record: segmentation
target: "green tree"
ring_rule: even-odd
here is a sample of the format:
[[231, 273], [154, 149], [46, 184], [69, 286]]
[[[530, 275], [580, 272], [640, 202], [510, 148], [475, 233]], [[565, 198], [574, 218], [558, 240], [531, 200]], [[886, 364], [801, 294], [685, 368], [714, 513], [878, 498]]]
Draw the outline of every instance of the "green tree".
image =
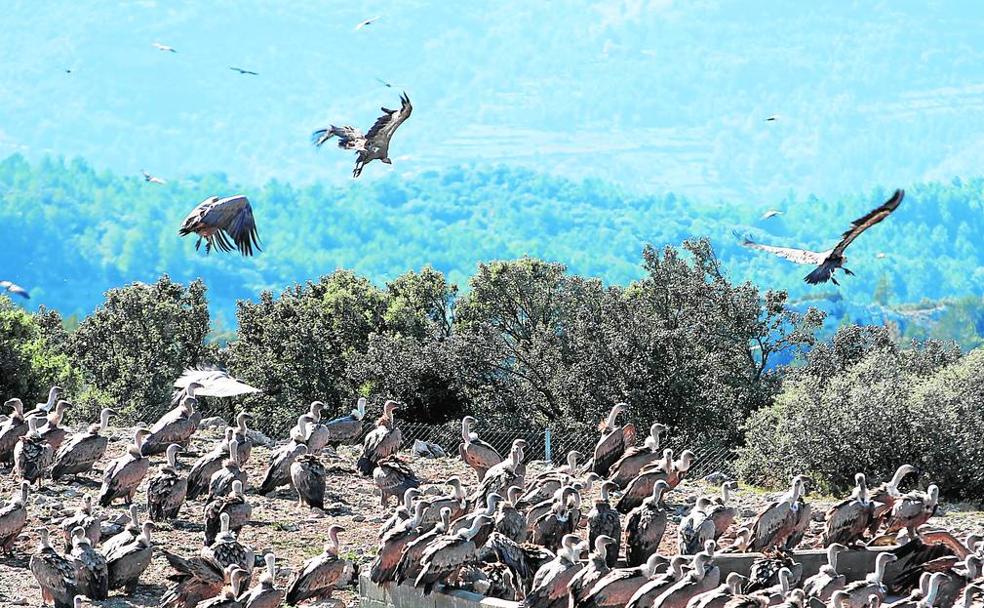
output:
[[59, 385], [71, 395], [77, 388], [78, 379], [67, 356], [62, 349], [63, 344], [58, 333], [49, 331], [53, 322], [57, 322], [57, 315], [43, 311], [33, 315], [14, 305], [8, 297], [0, 295], [0, 402], [13, 397], [20, 398], [28, 408], [45, 399], [50, 386]]

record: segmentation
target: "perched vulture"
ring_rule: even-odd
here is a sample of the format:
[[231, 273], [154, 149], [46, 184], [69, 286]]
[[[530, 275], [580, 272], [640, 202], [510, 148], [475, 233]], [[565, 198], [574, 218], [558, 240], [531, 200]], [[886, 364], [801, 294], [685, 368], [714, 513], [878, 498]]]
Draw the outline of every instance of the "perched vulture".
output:
[[61, 426], [65, 411], [73, 406], [70, 402], [63, 400], [59, 400], [56, 405], [54, 411], [47, 415], [45, 424], [39, 426], [38, 430], [41, 438], [49, 444], [55, 453], [60, 448], [62, 443], [68, 436], [69, 430]]
[[281, 605], [284, 594], [282, 590], [276, 587], [276, 565], [274, 553], [270, 552], [263, 556], [266, 568], [260, 578], [258, 584], [241, 595], [239, 600], [244, 608], [275, 608]]
[[939, 489], [935, 484], [931, 484], [925, 493], [918, 491], [913, 491], [899, 497], [896, 501], [886, 523], [886, 532], [890, 534], [906, 528], [910, 539], [916, 538], [918, 527], [924, 524], [935, 514], [938, 507]]
[[77, 584], [80, 593], [94, 600], [104, 600], [108, 598], [109, 584], [108, 564], [105, 556], [94, 548], [92, 543], [86, 535], [86, 531], [81, 527], [75, 527], [72, 531], [72, 546], [70, 555], [76, 568]]
[[319, 458], [314, 454], [305, 454], [297, 457], [290, 467], [290, 474], [292, 485], [298, 494], [298, 504], [314, 509], [323, 510], [326, 480], [326, 468]]
[[133, 444], [125, 454], [110, 462], [103, 471], [103, 479], [99, 497], [99, 504], [104, 507], [109, 507], [115, 498], [123, 498], [126, 504], [132, 503], [133, 497], [148, 471], [149, 467], [149, 459], [143, 456], [141, 450], [144, 439], [150, 432], [145, 429], [139, 429], [135, 431]]
[[611, 468], [623, 455], [625, 451], [635, 440], [635, 428], [632, 424], [620, 425], [616, 424], [618, 416], [626, 410], [628, 406], [624, 403], [617, 403], [611, 410], [607, 417], [599, 425], [602, 434], [595, 448], [592, 463], [592, 471], [603, 477], [607, 477]]
[[[184, 396], [231, 397], [244, 394], [260, 392], [261, 391], [234, 378], [224, 369], [215, 365], [205, 365], [186, 369], [173, 385], [177, 389], [172, 396], [172, 403], [178, 404]], [[191, 384], [198, 385], [189, 390]]]
[[275, 491], [278, 487], [290, 484], [290, 467], [297, 458], [308, 453], [308, 447], [304, 442], [306, 424], [305, 415], [299, 419], [300, 430], [294, 428], [291, 432], [291, 441], [271, 453], [258, 492], [261, 496]]
[[237, 534], [249, 520], [252, 514], [252, 507], [245, 496], [242, 481], [234, 480], [230, 493], [224, 496], [217, 497], [207, 503], [204, 508], [205, 529], [204, 534], [204, 546], [211, 546], [215, 541], [221, 529], [223, 522], [223, 515], [228, 516], [228, 530]]
[[874, 520], [872, 524], [872, 532], [876, 532], [880, 525], [889, 516], [896, 501], [901, 495], [899, 489], [899, 485], [906, 476], [916, 473], [917, 469], [913, 466], [908, 464], [903, 464], [897, 468], [892, 478], [888, 481], [875, 488], [870, 495], [870, 500], [875, 503], [874, 514]]
[[[595, 546], [596, 539], [601, 536], [605, 536], [615, 539], [621, 539], [622, 529], [619, 513], [611, 507], [609, 500], [609, 493], [617, 489], [616, 483], [605, 481], [601, 487], [601, 492], [592, 509], [587, 516], [589, 534], [588, 539], [592, 546]], [[606, 549], [606, 561], [609, 568], [615, 567], [619, 554], [619, 543], [615, 543], [612, 547]]]
[[357, 468], [362, 475], [368, 476], [372, 474], [377, 463], [384, 458], [398, 451], [402, 442], [402, 432], [396, 425], [394, 413], [400, 405], [397, 401], [387, 400], [383, 407], [383, 414], [376, 422], [376, 427], [365, 436], [363, 443], [363, 452], [357, 463]]
[[365, 397], [360, 397], [357, 401], [356, 407], [348, 415], [339, 417], [322, 423], [319, 418], [318, 423], [326, 430], [326, 443], [330, 445], [337, 445], [355, 441], [361, 436], [363, 428], [363, 418], [365, 417], [367, 401]]
[[168, 577], [173, 583], [167, 590], [161, 599], [159, 604], [160, 608], [195, 608], [200, 603], [216, 596], [222, 591], [224, 580], [224, 570], [222, 566], [209, 557], [194, 557], [186, 559], [163, 550], [163, 554], [166, 560], [176, 573]]
[[41, 438], [38, 428], [38, 423], [41, 419], [37, 417], [28, 418], [28, 432], [20, 437], [13, 451], [14, 471], [21, 479], [31, 482], [37, 482], [39, 489], [53, 457], [53, 451], [50, 444]]
[[390, 141], [397, 128], [409, 117], [412, 111], [412, 106], [405, 92], [401, 95], [401, 109], [395, 110], [380, 108], [384, 115], [380, 117], [364, 136], [357, 128], [349, 126], [336, 127], [332, 125], [327, 129], [321, 129], [314, 132], [312, 138], [314, 145], [319, 147], [328, 142], [332, 137], [336, 136], [340, 139], [338, 145], [341, 149], [356, 151], [357, 157], [352, 177], [359, 177], [364, 166], [373, 160], [379, 160], [386, 164], [391, 164], [391, 160], [388, 155]]
[[75, 565], [68, 559], [56, 552], [49, 542], [49, 533], [47, 528], [38, 528], [39, 538], [39, 546], [36, 552], [30, 558], [29, 567], [39, 585], [43, 603], [51, 602], [58, 608], [72, 608], [74, 604], [74, 598], [77, 592], [77, 578]]
[[537, 569], [529, 592], [525, 600], [524, 605], [530, 608], [563, 608], [569, 605], [569, 589], [571, 582], [584, 566], [578, 559], [578, 551], [579, 538], [573, 535], [567, 535], [562, 539], [561, 548], [553, 558]]
[[[188, 475], [188, 481], [187, 500], [194, 500], [208, 491], [212, 475], [221, 469], [223, 463], [229, 456], [229, 446], [234, 436], [234, 430], [227, 427], [224, 439], [214, 448], [196, 461]], [[290, 483], [286, 479], [283, 484]]]
[[667, 432], [668, 426], [659, 423], [650, 426], [650, 433], [641, 446], [635, 446], [628, 448], [620, 459], [613, 464], [610, 470], [610, 481], [614, 482], [620, 489], [625, 487], [637, 476], [641, 469], [652, 463], [657, 462], [663, 453], [660, 449], [660, 443], [661, 435]]
[[289, 584], [285, 598], [286, 603], [290, 605], [296, 605], [307, 599], [318, 598], [330, 598], [333, 591], [338, 588], [348, 585], [353, 575], [354, 569], [352, 564], [346, 559], [339, 557], [338, 533], [345, 530], [337, 525], [331, 525], [328, 530], [328, 541], [325, 546], [323, 553], [306, 561], [300, 572], [296, 574]]
[[30, 298], [29, 292], [22, 287], [10, 281], [4, 280], [0, 280], [0, 289], [12, 294], [17, 295], [26, 299]]
[[15, 492], [11, 500], [4, 506], [0, 508], [0, 553], [9, 554], [20, 533], [26, 525], [28, 516], [28, 496], [30, 488], [30, 482], [22, 481], [19, 490]]
[[493, 446], [481, 440], [477, 433], [471, 432], [471, 427], [477, 420], [471, 416], [465, 416], [462, 420], [462, 442], [459, 446], [459, 455], [465, 463], [476, 471], [479, 482], [483, 481], [485, 475], [489, 468], [500, 463], [503, 459]]
[[185, 219], [179, 231], [179, 236], [186, 236], [193, 233], [199, 236], [196, 245], [196, 251], [200, 247], [202, 239], [206, 240], [206, 255], [216, 246], [220, 251], [232, 251], [235, 247], [243, 256], [252, 256], [254, 248], [260, 250], [258, 235], [251, 205], [245, 195], [236, 195], [231, 197], [221, 198], [213, 196], [200, 203]]
[[438, 538], [425, 549], [421, 557], [421, 570], [414, 582], [414, 587], [423, 587], [423, 593], [428, 596], [436, 583], [445, 581], [452, 576], [462, 567], [475, 561], [478, 547], [474, 541], [476, 536], [483, 527], [491, 523], [489, 516], [479, 515], [472, 523], [471, 528], [459, 530], [451, 534], [446, 534]]
[[373, 471], [373, 479], [381, 494], [381, 503], [385, 510], [388, 506], [390, 496], [394, 497], [398, 501], [405, 496], [407, 490], [419, 487], [419, 481], [410, 465], [394, 454], [379, 461]]
[[149, 518], [153, 521], [163, 521], [176, 519], [186, 497], [188, 484], [187, 479], [179, 474], [177, 467], [177, 454], [181, 447], [176, 444], [171, 444], [166, 450], [166, 463], [150, 481], [147, 488], [147, 501]]
[[758, 516], [753, 526], [753, 536], [747, 550], [754, 552], [766, 552], [784, 546], [786, 542], [793, 534], [799, 522], [802, 518], [799, 510], [803, 508], [800, 498], [803, 491], [803, 479], [798, 476], [792, 482], [791, 489], [778, 500], [768, 505]]
[[816, 252], [800, 249], [764, 245], [745, 239], [741, 244], [747, 247], [767, 252], [799, 264], [818, 266], [804, 278], [807, 283], [816, 284], [832, 281], [835, 285], [839, 284], [834, 277], [834, 272], [839, 268], [846, 274], [851, 275], [855, 274], [844, 266], [847, 260], [843, 253], [851, 243], [866, 230], [888, 217], [902, 202], [905, 192], [899, 188], [886, 202], [853, 222], [851, 228], [844, 232], [840, 242], [832, 249], [821, 252]]
[[625, 528], [626, 544], [626, 562], [628, 566], [638, 566], [644, 564], [648, 556], [657, 552], [666, 528], [667, 520], [667, 511], [662, 505], [662, 493], [670, 488], [664, 479], [655, 482], [651, 496], [645, 499], [641, 505], [631, 510], [628, 516]]
[[90, 472], [93, 466], [104, 454], [108, 445], [108, 438], [102, 434], [106, 432], [110, 416], [116, 412], [108, 408], [103, 408], [100, 413], [100, 419], [98, 423], [90, 425], [85, 433], [76, 433], [59, 447], [55, 454], [51, 474], [52, 479], [56, 480], [63, 475], [78, 475]]
[[101, 538], [101, 527], [104, 516], [101, 514], [93, 514], [92, 499], [89, 494], [84, 494], [82, 498], [82, 504], [76, 510], [75, 514], [62, 521], [60, 525], [65, 541], [65, 550], [70, 551], [72, 547], [72, 539], [75, 527], [81, 527], [92, 544], [97, 545]]
[[12, 462], [14, 449], [20, 437], [27, 433], [28, 429], [28, 425], [23, 410], [23, 404], [20, 399], [14, 398], [6, 401], [4, 405], [12, 409], [12, 414], [0, 427], [0, 462]]
[[[415, 537], [410, 537], [406, 539], [400, 551], [392, 578], [398, 585], [408, 580], [413, 582], [421, 571], [421, 559], [429, 544], [449, 531], [451, 523], [451, 510], [446, 507], [441, 510], [441, 520], [430, 530]], [[384, 549], [389, 548], [384, 545]]]
[[[149, 456], [164, 453], [169, 445], [173, 443], [185, 446], [196, 431], [201, 420], [201, 413], [196, 410], [197, 401], [194, 395], [190, 394], [181, 399], [180, 404], [166, 413], [153, 424], [141, 446], [143, 456]], [[189, 387], [196, 387], [193, 382]]]
[[827, 564], [820, 567], [818, 573], [806, 579], [803, 584], [803, 588], [807, 600], [816, 599], [826, 605], [833, 593], [843, 588], [846, 584], [846, 576], [837, 571], [837, 555], [848, 548], [844, 545], [837, 543], [827, 545]]
[[831, 507], [827, 512], [825, 529], [821, 539], [823, 546], [829, 546], [833, 544], [851, 545], [861, 540], [865, 532], [871, 527], [874, 516], [874, 504], [869, 499], [865, 475], [858, 472], [855, 476], [856, 487], [851, 497]]

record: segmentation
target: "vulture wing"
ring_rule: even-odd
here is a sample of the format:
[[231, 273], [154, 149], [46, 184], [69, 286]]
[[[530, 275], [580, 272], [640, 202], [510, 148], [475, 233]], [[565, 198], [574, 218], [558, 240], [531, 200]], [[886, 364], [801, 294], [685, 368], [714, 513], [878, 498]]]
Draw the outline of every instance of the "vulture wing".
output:
[[260, 250], [257, 230], [251, 206], [247, 198], [243, 194], [221, 199], [213, 196], [199, 204], [185, 219], [179, 232], [180, 236], [195, 233], [208, 240], [209, 245], [217, 247], [223, 251], [230, 251], [234, 248], [238, 249], [243, 256], [253, 255], [253, 248]]
[[401, 96], [401, 108], [398, 110], [390, 110], [386, 108], [380, 108], [385, 113], [375, 123], [370, 129], [366, 135], [366, 139], [379, 146], [385, 148], [388, 144], [395, 131], [412, 113], [412, 106], [408, 97], [405, 92]]
[[16, 284], [6, 280], [2, 280], [0, 283], [0, 289], [6, 290], [10, 293], [20, 296], [26, 299], [30, 299], [30, 296], [27, 290], [20, 286]]
[[835, 255], [840, 256], [851, 243], [866, 230], [888, 217], [894, 210], [898, 208], [904, 197], [904, 190], [898, 188], [891, 197], [881, 205], [864, 216], [855, 220], [852, 224], [851, 228], [843, 233], [842, 239], [835, 247], [832, 252]]
[[338, 147], [346, 150], [361, 151], [365, 151], [366, 138], [359, 129], [346, 125], [339, 127], [332, 125], [327, 129], [319, 129], [312, 134], [312, 143], [318, 148], [326, 143], [333, 137], [339, 137]]
[[229, 397], [242, 394], [260, 392], [260, 390], [235, 379], [224, 370], [217, 367], [204, 367], [197, 369], [188, 369], [175, 381], [174, 386], [179, 389], [185, 389], [191, 381], [198, 382], [203, 388], [196, 390], [197, 395], [216, 397]]
[[798, 264], [809, 265], [820, 265], [831, 252], [815, 252], [807, 250], [766, 245], [754, 242], [746, 238], [740, 243], [745, 247], [762, 251], [778, 256]]

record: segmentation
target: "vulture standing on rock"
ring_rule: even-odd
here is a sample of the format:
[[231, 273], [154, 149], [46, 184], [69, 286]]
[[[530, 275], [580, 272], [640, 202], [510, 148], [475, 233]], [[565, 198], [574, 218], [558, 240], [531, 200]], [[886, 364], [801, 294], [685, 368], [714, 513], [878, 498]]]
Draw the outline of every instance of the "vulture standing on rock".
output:
[[471, 416], [465, 416], [462, 420], [462, 442], [459, 446], [459, 455], [466, 464], [475, 470], [479, 483], [483, 480], [488, 469], [502, 462], [502, 457], [491, 445], [481, 440], [477, 433], [471, 432], [471, 427], [477, 420]]
[[232, 488], [229, 494], [217, 498], [207, 503], [204, 509], [205, 528], [204, 533], [204, 546], [211, 546], [221, 530], [223, 515], [227, 515], [229, 519], [228, 523], [229, 531], [237, 534], [249, 520], [252, 514], [252, 507], [244, 494], [242, 482], [235, 480], [232, 484]]
[[0, 427], [0, 462], [12, 462], [14, 449], [20, 437], [24, 435], [28, 430], [28, 425], [23, 412], [23, 404], [20, 399], [14, 398], [6, 401], [4, 405], [12, 409], [12, 414]]
[[313, 509], [324, 510], [324, 502], [326, 479], [326, 468], [319, 458], [314, 454], [305, 454], [296, 458], [290, 469], [290, 474], [292, 485], [297, 493], [299, 506], [306, 506]]
[[147, 490], [148, 516], [154, 522], [176, 519], [186, 497], [188, 485], [187, 480], [179, 474], [177, 467], [177, 453], [181, 448], [176, 444], [171, 444], [166, 450], [166, 463], [150, 481]]
[[838, 283], [834, 276], [835, 271], [839, 269], [849, 276], [855, 274], [844, 266], [847, 261], [844, 251], [860, 235], [869, 228], [882, 221], [898, 208], [904, 197], [904, 190], [896, 190], [886, 202], [853, 222], [850, 228], [842, 234], [842, 239], [833, 249], [821, 252], [799, 249], [764, 245], [745, 239], [742, 244], [747, 247], [767, 252], [799, 264], [818, 266], [804, 278], [807, 283], [818, 284], [830, 281], [837, 285]]
[[707, 497], [700, 497], [688, 515], [681, 520], [678, 530], [678, 550], [681, 555], [696, 555], [704, 546], [707, 541], [714, 539], [716, 529], [713, 521], [707, 516], [713, 503]]
[[338, 147], [342, 149], [355, 151], [357, 155], [353, 178], [359, 177], [365, 165], [375, 159], [387, 164], [391, 164], [388, 152], [391, 139], [397, 128], [411, 115], [412, 106], [405, 92], [401, 95], [401, 109], [391, 110], [384, 107], [380, 109], [384, 113], [375, 123], [365, 135], [352, 126], [337, 127], [332, 125], [328, 128], [315, 131], [311, 137], [315, 146], [319, 147], [326, 143], [336, 135], [339, 139]]
[[19, 535], [26, 525], [28, 516], [28, 496], [30, 488], [30, 482], [22, 481], [19, 488], [8, 503], [0, 509], [0, 554], [9, 555]]
[[290, 605], [296, 605], [307, 599], [329, 599], [335, 589], [347, 586], [352, 578], [354, 570], [353, 566], [349, 561], [339, 557], [339, 550], [338, 533], [345, 530], [337, 525], [331, 525], [328, 530], [328, 541], [325, 546], [322, 554], [306, 561], [300, 572], [296, 574], [289, 584], [285, 598], [286, 603]]
[[612, 409], [607, 417], [599, 425], [602, 435], [595, 448], [592, 463], [592, 471], [603, 478], [607, 477], [612, 466], [622, 457], [626, 450], [635, 441], [635, 428], [632, 424], [620, 425], [616, 424], [618, 416], [626, 410], [628, 405], [624, 403], [617, 403]]
[[939, 489], [935, 484], [931, 484], [925, 493], [916, 490], [903, 495], [896, 500], [886, 523], [886, 533], [891, 534], [906, 528], [910, 539], [916, 538], [918, 534], [918, 528], [929, 520], [936, 512], [938, 507]]
[[388, 506], [390, 496], [399, 500], [410, 489], [419, 487], [420, 483], [410, 465], [394, 454], [383, 459], [378, 462], [373, 472], [373, 479], [381, 494], [381, 504], [385, 510]]
[[194, 464], [188, 476], [188, 485], [187, 500], [195, 500], [200, 496], [207, 493], [212, 476], [221, 469], [223, 462], [229, 458], [229, 446], [234, 434], [233, 429], [227, 428], [224, 439], [212, 450], [198, 459]]
[[394, 414], [400, 404], [395, 401], [389, 400], [384, 403], [382, 416], [376, 422], [376, 427], [365, 436], [363, 443], [363, 453], [356, 464], [360, 473], [366, 476], [371, 475], [377, 463], [384, 458], [398, 451], [402, 442], [402, 434], [396, 423]]
[[414, 512], [411, 518], [398, 523], [388, 530], [380, 539], [379, 552], [370, 567], [370, 580], [375, 583], [380, 584], [394, 580], [396, 569], [406, 546], [425, 532], [425, 528], [420, 526], [424, 505], [419, 500], [414, 506]]
[[195, 408], [197, 401], [192, 394], [197, 385], [193, 383], [188, 386], [190, 394], [181, 399], [180, 404], [160, 418], [151, 428], [149, 434], [142, 445], [142, 454], [148, 456], [163, 453], [171, 443], [185, 445], [198, 428], [202, 416]]
[[42, 480], [51, 463], [53, 452], [51, 445], [41, 438], [38, 428], [39, 417], [28, 418], [28, 432], [19, 438], [14, 450], [14, 471], [21, 479], [31, 482], [36, 482], [40, 489]]
[[238, 480], [246, 487], [247, 476], [245, 471], [241, 468], [239, 460], [238, 442], [234, 437], [229, 443], [229, 457], [223, 463], [221, 468], [213, 474], [209, 482], [209, 501], [213, 501], [216, 497], [223, 496], [230, 493], [232, 482]]
[[105, 435], [109, 420], [114, 411], [108, 408], [103, 408], [100, 413], [100, 418], [98, 423], [90, 425], [85, 433], [76, 433], [56, 451], [51, 472], [52, 479], [56, 480], [65, 475], [73, 475], [77, 476], [91, 471], [93, 466], [104, 454], [108, 445], [108, 439]]
[[49, 542], [49, 533], [47, 528], [38, 528], [39, 540], [39, 546], [36, 552], [30, 558], [29, 567], [39, 585], [43, 603], [54, 603], [55, 608], [72, 608], [74, 604], [74, 597], [78, 592], [75, 565], [69, 560], [57, 553], [51, 546]]
[[662, 454], [660, 447], [661, 435], [669, 431], [666, 425], [655, 423], [650, 428], [650, 433], [642, 445], [628, 448], [619, 460], [612, 465], [610, 472], [610, 481], [614, 482], [619, 488], [624, 488], [637, 476], [642, 468], [659, 460]]
[[244, 256], [252, 256], [254, 249], [260, 251], [258, 234], [252, 208], [246, 195], [235, 195], [230, 197], [222, 198], [215, 196], [207, 198], [192, 210], [183, 222], [178, 234], [183, 237], [194, 233], [199, 237], [195, 245], [197, 251], [200, 247], [203, 238], [206, 242], [205, 253], [209, 254], [213, 247], [225, 252], [236, 249]]
[[142, 449], [144, 438], [151, 433], [145, 429], [139, 429], [135, 431], [133, 445], [129, 448], [127, 453], [109, 463], [104, 470], [102, 485], [99, 497], [99, 504], [104, 507], [109, 507], [115, 498], [123, 498], [126, 504], [131, 504], [137, 489], [149, 470], [149, 459], [143, 456]]

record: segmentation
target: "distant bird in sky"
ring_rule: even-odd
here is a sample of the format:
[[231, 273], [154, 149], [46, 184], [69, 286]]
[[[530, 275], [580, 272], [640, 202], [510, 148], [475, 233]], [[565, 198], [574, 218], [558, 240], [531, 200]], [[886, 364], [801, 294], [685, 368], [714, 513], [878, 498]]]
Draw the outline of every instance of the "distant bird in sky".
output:
[[163, 44], [159, 42], [154, 42], [153, 47], [161, 51], [175, 53], [177, 52], [176, 49], [170, 46]]
[[230, 66], [229, 69], [237, 72], [244, 75], [258, 75], [258, 73], [254, 71], [243, 69], [238, 67]]
[[886, 256], [887, 255], [883, 252], [878, 252], [875, 257], [878, 259], [884, 259]]
[[844, 232], [840, 241], [833, 249], [822, 252], [814, 252], [800, 249], [772, 246], [756, 243], [746, 238], [742, 241], [743, 246], [767, 252], [799, 264], [817, 265], [817, 267], [803, 279], [808, 283], [817, 284], [831, 280], [835, 285], [840, 285], [833, 276], [836, 270], [841, 269], [848, 275], [855, 274], [844, 266], [847, 260], [843, 253], [849, 245], [867, 229], [882, 221], [898, 208], [904, 197], [904, 191], [899, 189], [884, 203], [864, 216], [852, 222], [851, 228]]
[[777, 116], [779, 115], [771, 115], [765, 119], [766, 122], [770, 122], [777, 121], [779, 117]]
[[66, 69], [63, 71], [67, 74], [71, 74], [72, 72], [72, 70], [70, 69]]
[[373, 160], [379, 160], [386, 164], [392, 164], [388, 151], [391, 139], [397, 128], [411, 115], [412, 106], [405, 92], [401, 95], [401, 109], [395, 110], [380, 108], [384, 115], [378, 118], [365, 136], [357, 129], [348, 125], [340, 127], [332, 125], [327, 129], [319, 129], [313, 133], [312, 139], [315, 146], [320, 147], [336, 135], [339, 139], [338, 146], [343, 149], [356, 151], [357, 157], [353, 177], [359, 177], [364, 166]]
[[213, 196], [200, 203], [185, 219], [179, 231], [180, 237], [193, 233], [199, 236], [195, 246], [196, 250], [201, 246], [202, 238], [206, 240], [206, 255], [210, 252], [213, 246], [222, 251], [231, 251], [235, 247], [244, 256], [253, 256], [253, 249], [260, 250], [257, 230], [251, 206], [246, 196], [242, 194], [224, 198]]
[[145, 170], [143, 170], [142, 173], [145, 181], [151, 183], [160, 184], [162, 185], [167, 183], [164, 179], [154, 176], [150, 174]]
[[381, 18], [380, 16], [376, 16], [365, 20], [361, 22], [355, 26], [355, 31], [358, 31], [371, 24]]
[[760, 219], [762, 220], [766, 220], [783, 214], [784, 212], [780, 210], [776, 210], [772, 209], [774, 210], [769, 210], [762, 215]]
[[30, 296], [27, 290], [20, 286], [10, 281], [4, 280], [0, 280], [0, 289], [4, 290], [8, 292], [22, 297], [26, 299], [30, 299]]
[[393, 86], [392, 84], [378, 77], [374, 77], [379, 83], [388, 88], [392, 88]]

